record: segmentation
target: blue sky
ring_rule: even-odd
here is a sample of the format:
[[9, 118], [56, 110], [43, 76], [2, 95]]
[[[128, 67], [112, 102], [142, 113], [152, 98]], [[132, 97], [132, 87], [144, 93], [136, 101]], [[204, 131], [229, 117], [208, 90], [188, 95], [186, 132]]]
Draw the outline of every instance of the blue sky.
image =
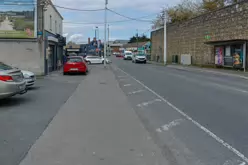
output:
[[[134, 18], [144, 17], [143, 20], [147, 20], [147, 22], [135, 21], [117, 22], [114, 21], [124, 21], [129, 19], [122, 17], [110, 12], [107, 13], [109, 22], [114, 22], [116, 23], [109, 23], [110, 27], [110, 40], [121, 39], [128, 39], [136, 34], [137, 28], [140, 35], [144, 33], [148, 36], [150, 35], [151, 25], [149, 21], [153, 20], [160, 11], [162, 7], [175, 5], [182, 0], [152, 0], [154, 1], [146, 0], [127, 0], [123, 1], [119, 0], [109, 0], [108, 8], [126, 16]], [[94, 38], [95, 33], [94, 29], [97, 25], [99, 28], [99, 33], [100, 39], [104, 40], [104, 24], [100, 24], [104, 22], [104, 11], [90, 12], [74, 11], [63, 9], [58, 8], [58, 9], [64, 18], [64, 25], [63, 23], [64, 31], [64, 36], [66, 36], [68, 41], [72, 41], [80, 43], [86, 42], [88, 37]], [[70, 8], [83, 9], [100, 9], [104, 8], [104, 4], [105, 0], [53, 0], [54, 5], [62, 6]]]

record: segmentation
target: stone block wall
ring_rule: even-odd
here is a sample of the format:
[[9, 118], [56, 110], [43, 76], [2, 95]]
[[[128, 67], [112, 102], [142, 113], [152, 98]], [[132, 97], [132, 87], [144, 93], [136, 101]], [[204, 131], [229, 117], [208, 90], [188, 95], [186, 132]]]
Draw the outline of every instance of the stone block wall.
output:
[[[241, 2], [234, 5], [228, 6], [213, 12], [202, 15], [189, 20], [182, 23], [168, 24], [167, 27], [167, 59], [168, 63], [172, 62], [172, 55], [179, 55], [179, 62], [180, 60], [180, 54], [188, 54], [192, 55], [192, 64], [214, 64], [214, 46], [208, 45], [204, 43], [211, 41], [222, 41], [242, 39], [248, 40], [248, 0], [245, 0]], [[164, 44], [159, 42], [163, 40], [163, 30], [160, 29], [151, 33], [152, 47], [152, 57], [158, 52], [158, 47]]]

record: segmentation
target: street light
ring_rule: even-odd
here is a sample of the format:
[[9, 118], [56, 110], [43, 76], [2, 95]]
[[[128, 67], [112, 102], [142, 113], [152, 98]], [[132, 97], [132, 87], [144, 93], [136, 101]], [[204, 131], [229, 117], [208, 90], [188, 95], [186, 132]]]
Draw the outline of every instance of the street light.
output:
[[95, 38], [98, 39], [97, 36], [98, 25], [97, 27], [96, 25], [95, 30]]
[[107, 47], [107, 10], [108, 0], [105, 0], [105, 17], [104, 21], [105, 19], [104, 24], [104, 66], [106, 69], [106, 61]]

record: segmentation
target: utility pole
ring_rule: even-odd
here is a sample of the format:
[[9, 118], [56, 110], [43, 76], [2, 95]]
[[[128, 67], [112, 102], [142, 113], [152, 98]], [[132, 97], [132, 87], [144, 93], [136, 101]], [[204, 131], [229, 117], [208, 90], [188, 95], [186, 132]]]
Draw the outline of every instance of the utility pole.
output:
[[166, 22], [167, 24], [166, 15], [166, 11], [164, 8], [164, 65], [168, 64], [167, 63], [167, 27]]
[[108, 27], [108, 55], [110, 55], [110, 51], [109, 42], [110, 35], [109, 31], [110, 33], [109, 24]]
[[104, 66], [106, 69], [106, 60], [107, 46], [107, 33], [106, 35], [107, 31], [107, 10], [108, 0], [105, 0], [105, 10], [104, 25]]
[[138, 29], [136, 30], [137, 32], [136, 37], [137, 35], [136, 39], [137, 49], [137, 55], [138, 53], [138, 37], [139, 37], [138, 33]]

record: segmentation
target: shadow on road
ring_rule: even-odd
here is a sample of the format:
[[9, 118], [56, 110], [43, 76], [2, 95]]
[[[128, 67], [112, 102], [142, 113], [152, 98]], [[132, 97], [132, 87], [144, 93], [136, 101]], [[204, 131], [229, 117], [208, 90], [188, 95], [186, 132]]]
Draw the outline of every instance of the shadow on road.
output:
[[3, 108], [18, 106], [21, 104], [23, 104], [29, 101], [30, 100], [24, 97], [10, 97], [12, 98], [8, 98], [6, 99], [0, 100], [0, 112], [2, 109]]
[[27, 89], [30, 91], [32, 91], [40, 89], [42, 87], [36, 86], [32, 87], [28, 87]]

